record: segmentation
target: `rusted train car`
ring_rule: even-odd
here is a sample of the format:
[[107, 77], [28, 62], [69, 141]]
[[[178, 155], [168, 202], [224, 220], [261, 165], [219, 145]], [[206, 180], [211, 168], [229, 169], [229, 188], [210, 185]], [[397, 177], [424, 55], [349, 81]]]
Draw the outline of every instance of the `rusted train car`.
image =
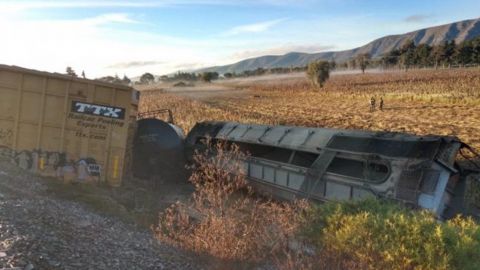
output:
[[138, 101], [138, 97], [133, 89], [127, 86], [112, 84], [65, 75], [38, 71], [12, 66], [0, 65], [0, 155], [12, 159], [23, 168], [43, 175], [59, 177], [68, 180], [91, 181], [105, 181], [114, 187], [120, 185], [124, 170], [125, 156], [127, 148], [127, 138], [133, 135], [131, 125], [135, 124]]
[[229, 122], [203, 122], [196, 125], [186, 138], [186, 148], [191, 156], [192, 150], [204, 147], [206, 138], [237, 144], [244, 151], [250, 154], [245, 162], [245, 174], [252, 185], [258, 190], [282, 199], [307, 198], [320, 201], [363, 199], [367, 197], [388, 198], [402, 202], [413, 207], [428, 209], [441, 218], [447, 218], [462, 211], [465, 176], [456, 162], [456, 157], [463, 144], [456, 137], [436, 136], [417, 136], [400, 133], [394, 133], [284, 126], [251, 125]]

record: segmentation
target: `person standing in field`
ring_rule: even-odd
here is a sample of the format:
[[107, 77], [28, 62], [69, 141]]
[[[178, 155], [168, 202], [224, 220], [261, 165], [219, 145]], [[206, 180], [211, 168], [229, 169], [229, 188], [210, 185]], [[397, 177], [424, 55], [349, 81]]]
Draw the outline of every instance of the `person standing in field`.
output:
[[384, 101], [383, 102], [383, 97], [380, 97], [379, 109], [382, 111], [383, 111]]
[[371, 112], [375, 111], [376, 102], [375, 97], [372, 96], [370, 102], [370, 110]]

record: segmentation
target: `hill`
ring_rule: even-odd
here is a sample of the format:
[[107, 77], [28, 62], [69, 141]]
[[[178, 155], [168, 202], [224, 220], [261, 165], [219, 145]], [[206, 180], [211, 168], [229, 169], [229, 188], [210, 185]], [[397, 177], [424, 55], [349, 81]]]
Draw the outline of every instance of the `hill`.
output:
[[317, 60], [334, 60], [337, 62], [344, 62], [352, 58], [361, 53], [368, 53], [374, 58], [379, 57], [392, 50], [400, 48], [405, 41], [412, 40], [417, 44], [437, 45], [447, 41], [455, 40], [458, 43], [480, 36], [480, 18], [467, 20], [452, 23], [418, 30], [398, 35], [390, 35], [375, 40], [363, 46], [349, 50], [324, 52], [311, 54], [307, 53], [292, 52], [284, 55], [269, 55], [247, 59], [230, 65], [210, 67], [199, 70], [197, 72], [208, 71], [213, 71], [221, 73], [232, 72], [242, 72], [246, 70], [253, 70], [259, 68], [294, 67], [307, 65], [310, 62]]

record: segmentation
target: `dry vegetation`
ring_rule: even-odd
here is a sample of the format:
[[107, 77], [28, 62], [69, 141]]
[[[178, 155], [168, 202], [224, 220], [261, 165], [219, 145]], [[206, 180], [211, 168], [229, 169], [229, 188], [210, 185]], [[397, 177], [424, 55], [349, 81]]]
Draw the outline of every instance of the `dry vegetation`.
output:
[[[302, 204], [280, 204], [237, 195], [236, 190], [244, 188], [245, 182], [241, 177], [233, 179], [226, 171], [216, 169], [231, 166], [229, 153], [222, 152], [218, 160], [211, 160], [209, 156], [197, 156], [197, 166], [190, 180], [197, 186], [192, 202], [174, 205], [163, 214], [156, 234], [160, 239], [197, 252], [228, 260], [256, 263], [266, 261], [273, 262], [279, 269], [478, 269], [480, 265], [480, 227], [471, 219], [459, 218], [440, 224], [430, 213], [411, 211], [387, 202], [371, 201], [356, 203], [333, 203], [320, 206], [306, 206]], [[176, 123], [188, 132], [197, 121], [209, 120], [292, 125], [395, 131], [425, 134], [455, 135], [480, 150], [480, 69], [464, 70], [421, 71], [395, 73], [333, 76], [321, 91], [313, 91], [307, 81], [302, 79], [240, 83], [230, 86], [246, 88], [245, 95], [220, 96], [203, 100], [196, 100], [156, 91], [144, 92], [141, 101], [141, 111], [171, 108], [176, 116]], [[385, 111], [368, 112], [370, 96], [382, 97], [385, 101]], [[302, 246], [292, 249], [291, 244], [294, 239], [299, 243], [305, 243], [309, 253]]]
[[[195, 163], [190, 181], [195, 187], [195, 191], [190, 202], [178, 202], [167, 209], [160, 217], [159, 225], [156, 229], [156, 234], [160, 240], [201, 254], [207, 254], [222, 261], [230, 266], [241, 263], [245, 267], [253, 263], [260, 263], [266, 260], [273, 260], [280, 266], [286, 265], [286, 261], [297, 269], [299, 265], [304, 266], [307, 260], [284, 260], [285, 255], [294, 256], [287, 246], [301, 226], [303, 214], [308, 209], [308, 204], [304, 200], [293, 203], [279, 203], [251, 196], [251, 192], [242, 173], [232, 174], [232, 171], [239, 172], [243, 171], [243, 164], [234, 160], [244, 159], [245, 155], [235, 146], [215, 145], [203, 153], [197, 153], [194, 157]], [[219, 266], [222, 270], [226, 265]], [[217, 155], [212, 155], [213, 150]]]
[[[339, 75], [331, 77], [322, 91], [313, 91], [309, 83], [304, 79], [292, 79], [281, 81], [265, 81], [242, 83], [236, 83], [233, 87], [248, 87], [244, 96], [221, 96], [204, 101], [193, 100], [158, 91], [144, 92], [141, 103], [141, 110], [145, 111], [160, 108], [172, 108], [178, 124], [187, 132], [197, 122], [202, 120], [235, 121], [251, 123], [280, 124], [321, 127], [347, 128], [394, 131], [423, 134], [454, 135], [480, 150], [480, 85], [480, 69], [465, 70], [414, 71], [378, 74]], [[369, 112], [369, 101], [371, 96], [383, 97], [385, 104], [384, 111]]]

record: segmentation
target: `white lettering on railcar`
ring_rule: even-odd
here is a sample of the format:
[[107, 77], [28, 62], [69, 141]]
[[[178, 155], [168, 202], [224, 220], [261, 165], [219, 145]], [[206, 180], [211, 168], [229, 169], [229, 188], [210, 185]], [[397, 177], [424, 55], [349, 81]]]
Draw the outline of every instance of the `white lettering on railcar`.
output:
[[72, 101], [72, 112], [79, 113], [87, 114], [106, 117], [117, 119], [124, 119], [125, 117], [125, 110], [124, 108], [114, 107], [102, 105], [87, 103], [76, 101]]

